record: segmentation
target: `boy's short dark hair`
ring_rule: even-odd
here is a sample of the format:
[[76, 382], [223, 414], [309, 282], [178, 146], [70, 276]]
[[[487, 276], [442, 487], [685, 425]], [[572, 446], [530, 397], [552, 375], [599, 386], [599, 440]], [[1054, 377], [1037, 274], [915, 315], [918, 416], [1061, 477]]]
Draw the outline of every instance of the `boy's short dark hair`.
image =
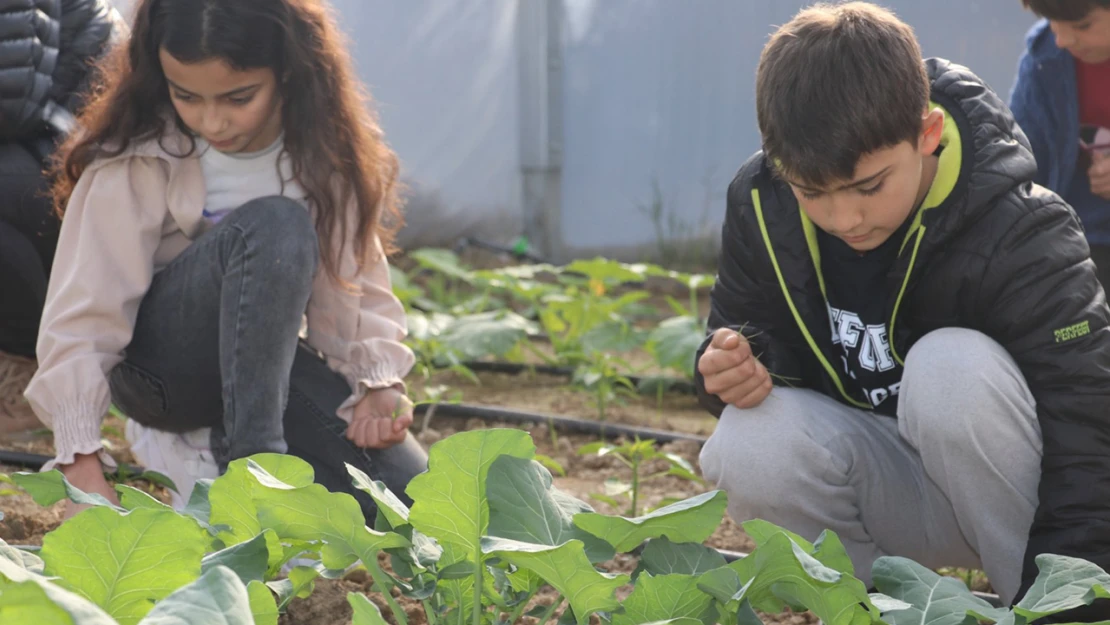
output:
[[930, 84], [918, 42], [912, 29], [887, 10], [863, 1], [836, 5], [820, 4], [802, 11], [773, 35], [763, 50], [757, 73], [757, 113], [765, 153], [781, 174], [793, 181], [823, 189], [832, 181], [852, 179], [861, 156], [908, 141], [917, 145], [930, 95]]
[[1024, 7], [1040, 16], [1055, 21], [1079, 21], [1086, 17], [1089, 12], [1096, 8], [1110, 8], [1110, 0], [1022, 0]]

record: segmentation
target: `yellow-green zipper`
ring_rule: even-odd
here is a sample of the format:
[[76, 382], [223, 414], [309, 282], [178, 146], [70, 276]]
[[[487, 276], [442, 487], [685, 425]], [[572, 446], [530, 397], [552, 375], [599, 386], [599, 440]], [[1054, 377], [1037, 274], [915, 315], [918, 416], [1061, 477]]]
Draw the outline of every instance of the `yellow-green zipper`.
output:
[[[833, 381], [837, 389], [844, 398], [849, 403], [862, 409], [870, 410], [872, 406], [854, 399], [847, 393], [839, 376], [817, 345], [793, 301], [785, 281], [771, 242], [762, 211], [761, 200], [757, 189], [752, 188], [752, 194], [753, 204], [763, 239], [785, 299], [798, 326], [809, 346], [825, 370]], [[822, 291], [824, 290], [822, 279]]]

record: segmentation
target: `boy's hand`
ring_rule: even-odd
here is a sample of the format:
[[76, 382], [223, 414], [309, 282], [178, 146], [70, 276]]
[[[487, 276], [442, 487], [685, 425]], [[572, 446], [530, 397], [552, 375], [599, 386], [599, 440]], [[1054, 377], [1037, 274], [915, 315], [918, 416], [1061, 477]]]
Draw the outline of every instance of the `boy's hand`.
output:
[[[98, 454], [76, 454], [74, 463], [58, 467], [68, 482], [85, 493], [94, 493], [102, 495], [112, 504], [119, 505], [117, 494], [105, 478]], [[67, 520], [90, 506], [67, 501], [63, 520]]]
[[413, 420], [413, 404], [400, 390], [390, 387], [388, 388], [372, 390], [355, 406], [353, 418], [347, 430], [347, 438], [363, 449], [386, 449], [403, 441]]
[[722, 327], [714, 333], [710, 344], [698, 362], [698, 368], [704, 379], [706, 392], [716, 395], [724, 402], [741, 409], [758, 407], [769, 395], [773, 386], [771, 378], [767, 370], [752, 353], [750, 345], [745, 337], [735, 331]]
[[1096, 151], [1092, 153], [1093, 164], [1088, 171], [1092, 193], [1104, 199], [1110, 200], [1110, 155]]

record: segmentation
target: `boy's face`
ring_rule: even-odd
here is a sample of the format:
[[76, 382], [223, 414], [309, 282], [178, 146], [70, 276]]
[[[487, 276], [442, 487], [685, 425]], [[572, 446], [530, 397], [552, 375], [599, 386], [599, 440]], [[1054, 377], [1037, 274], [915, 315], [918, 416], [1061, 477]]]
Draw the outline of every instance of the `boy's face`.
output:
[[1110, 9], [1095, 7], [1081, 20], [1068, 22], [1062, 21], [1049, 21], [1059, 47], [1066, 50], [1083, 63], [1094, 64], [1110, 61]]
[[865, 252], [875, 249], [901, 227], [915, 207], [923, 200], [931, 185], [936, 169], [936, 160], [933, 154], [939, 145], [945, 115], [937, 108], [924, 116], [923, 130], [915, 146], [908, 141], [862, 156], [857, 164], [855, 177], [833, 183], [823, 190], [788, 180], [802, 210], [817, 227], [842, 240], [857, 252]]

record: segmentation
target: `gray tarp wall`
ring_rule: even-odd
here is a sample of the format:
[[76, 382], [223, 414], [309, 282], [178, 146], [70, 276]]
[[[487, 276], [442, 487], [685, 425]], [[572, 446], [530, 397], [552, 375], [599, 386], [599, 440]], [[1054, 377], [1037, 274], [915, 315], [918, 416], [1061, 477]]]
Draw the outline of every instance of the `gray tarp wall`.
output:
[[[723, 213], [726, 187], [738, 167], [758, 147], [753, 88], [757, 57], [770, 31], [810, 2], [795, 0], [332, 0], [350, 40], [360, 74], [374, 95], [388, 139], [400, 155], [411, 192], [404, 245], [448, 245], [465, 234], [505, 243], [524, 231], [539, 250], [556, 260], [601, 253], [628, 259], [662, 256], [672, 261], [695, 260], [711, 254]], [[1025, 31], [1034, 21], [1017, 0], [886, 0], [885, 4], [916, 28], [926, 56], [943, 56], [969, 66], [1004, 95], [1010, 90]]]

